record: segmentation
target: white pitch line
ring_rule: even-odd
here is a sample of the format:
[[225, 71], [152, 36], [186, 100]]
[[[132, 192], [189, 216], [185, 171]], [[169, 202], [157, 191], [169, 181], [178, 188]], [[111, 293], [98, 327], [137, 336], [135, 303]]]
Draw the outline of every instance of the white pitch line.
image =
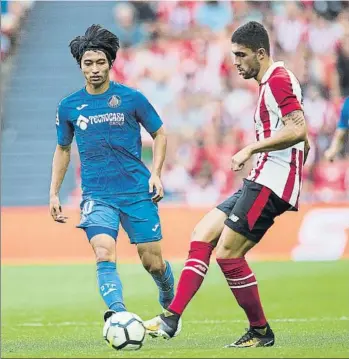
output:
[[[343, 317], [335, 318], [326, 317], [318, 318], [315, 317], [311, 318], [281, 318], [271, 319], [268, 321], [273, 322], [308, 322], [310, 321], [315, 322], [336, 321], [349, 321], [349, 317], [341, 316]], [[191, 320], [193, 321], [188, 321], [188, 323], [197, 324], [214, 324], [233, 323], [245, 323], [248, 321], [246, 320]]]
[[[100, 322], [92, 321], [94, 322], [71, 322], [45, 323], [39, 322], [23, 323], [15, 325], [21, 327], [50, 327], [73, 326], [82, 326], [101, 325], [102, 321]], [[314, 317], [312, 318], [282, 318], [270, 319], [270, 322], [310, 322], [308, 321], [315, 322], [324, 322], [345, 321], [349, 321], [349, 317], [343, 316], [338, 318], [325, 317], [319, 318]], [[246, 323], [246, 320], [189, 320], [185, 323], [192, 324], [213, 324], [236, 323]]]

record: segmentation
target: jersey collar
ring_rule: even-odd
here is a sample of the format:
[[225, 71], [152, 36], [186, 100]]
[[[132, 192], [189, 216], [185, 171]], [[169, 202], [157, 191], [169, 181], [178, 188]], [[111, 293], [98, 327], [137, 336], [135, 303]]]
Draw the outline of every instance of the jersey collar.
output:
[[115, 83], [112, 81], [111, 80], [109, 86], [108, 90], [103, 93], [99, 94], [91, 94], [87, 92], [86, 87], [86, 86], [83, 87], [83, 91], [86, 97], [93, 98], [101, 98], [106, 96], [113, 92], [114, 87]]
[[267, 70], [262, 78], [260, 85], [261, 83], [261, 85], [267, 82], [272, 74], [276, 68], [280, 67], [284, 67], [284, 62], [282, 61], [276, 61], [278, 62], [274, 62]]

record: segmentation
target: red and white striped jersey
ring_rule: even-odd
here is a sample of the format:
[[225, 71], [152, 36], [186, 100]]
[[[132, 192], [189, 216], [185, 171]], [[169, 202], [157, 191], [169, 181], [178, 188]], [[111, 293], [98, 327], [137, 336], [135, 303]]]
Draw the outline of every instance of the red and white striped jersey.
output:
[[[275, 62], [269, 68], [264, 75], [260, 83], [259, 96], [254, 118], [255, 125], [256, 139], [258, 141], [262, 139], [274, 136], [276, 132], [281, 130], [284, 126], [282, 121], [282, 117], [296, 110], [302, 110], [302, 95], [300, 85], [294, 74], [284, 67], [284, 62]], [[278, 196], [290, 204], [296, 209], [298, 208], [298, 200], [301, 187], [303, 161], [304, 155], [304, 141], [293, 146], [283, 150], [259, 153], [256, 164], [247, 178], [263, 185], [269, 188]]]

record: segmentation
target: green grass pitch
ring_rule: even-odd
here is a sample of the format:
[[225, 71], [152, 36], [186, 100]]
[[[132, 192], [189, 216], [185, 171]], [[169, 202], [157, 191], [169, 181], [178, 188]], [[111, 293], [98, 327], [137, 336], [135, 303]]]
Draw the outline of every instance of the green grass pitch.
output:
[[[106, 345], [102, 337], [102, 315], [105, 309], [97, 289], [95, 268], [93, 264], [84, 265], [40, 266], [2, 266], [1, 283], [1, 349], [3, 358], [130, 358], [320, 358], [349, 358], [349, 260], [329, 262], [255, 262], [250, 265], [256, 274], [265, 311], [276, 336], [276, 345], [270, 348], [240, 349], [224, 349], [223, 347], [243, 334], [247, 324], [244, 314], [235, 301], [216, 263], [212, 261], [209, 273], [202, 287], [183, 315], [183, 330], [179, 336], [169, 341], [147, 338], [142, 350], [134, 352], [117, 352]], [[151, 278], [139, 264], [121, 264], [119, 270], [124, 286], [124, 298], [129, 311], [135, 312], [146, 320], [159, 313], [160, 308], [157, 299], [157, 289]], [[174, 265], [177, 280], [182, 263]]]

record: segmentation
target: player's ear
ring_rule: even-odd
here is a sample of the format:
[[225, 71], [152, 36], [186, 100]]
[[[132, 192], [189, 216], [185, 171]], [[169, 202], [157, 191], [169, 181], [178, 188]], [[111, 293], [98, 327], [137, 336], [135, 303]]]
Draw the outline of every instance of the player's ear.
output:
[[259, 48], [257, 51], [257, 57], [259, 61], [260, 59], [260, 61], [264, 59], [267, 56], [266, 51], [264, 48]]

